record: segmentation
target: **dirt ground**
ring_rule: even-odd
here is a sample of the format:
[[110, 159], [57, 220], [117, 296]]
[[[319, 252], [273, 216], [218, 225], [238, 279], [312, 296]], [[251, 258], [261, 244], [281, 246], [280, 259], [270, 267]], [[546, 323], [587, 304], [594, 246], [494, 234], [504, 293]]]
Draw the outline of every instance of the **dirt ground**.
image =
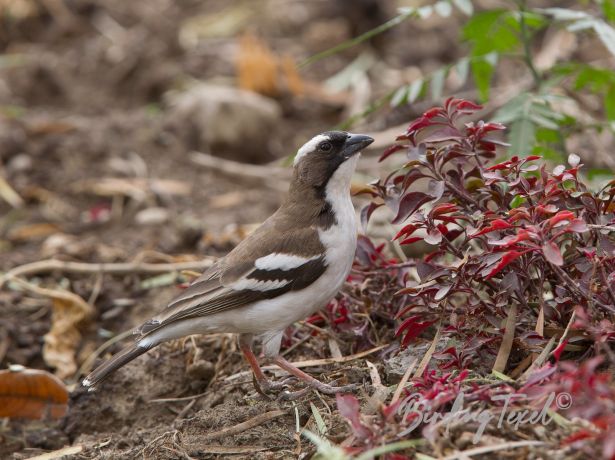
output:
[[[260, 0], [252, 2], [177, 0], [81, 0], [61, 1], [0, 0], [0, 6], [13, 8], [0, 22], [0, 167], [23, 202], [14, 207], [0, 199], [0, 272], [46, 258], [86, 262], [179, 262], [223, 255], [255, 224], [262, 222], [280, 204], [280, 190], [271, 184], [234, 178], [196, 163], [190, 153], [197, 150], [228, 160], [265, 164], [288, 157], [304, 140], [345, 120], [366, 95], [355, 87], [337, 96], [324, 90], [321, 83], [366, 51], [381, 65], [366, 97], [378, 97], [393, 82], [403, 81], [410, 65], [431, 69], [458, 56], [458, 29], [440, 24], [406, 24], [372, 41], [301, 70], [302, 90], [295, 87], [292, 70], [271, 87], [259, 82], [269, 101], [247, 111], [223, 105], [215, 115], [197, 112], [183, 97], [200, 83], [237, 88], [242, 46], [259, 47], [264, 42], [272, 56], [300, 60], [382, 23], [394, 12], [393, 2]], [[78, 387], [85, 368], [65, 378], [72, 389], [68, 414], [59, 421], [12, 421], [0, 424], [0, 458], [23, 459], [68, 445], [84, 448], [69, 458], [309, 458], [315, 447], [295, 432], [297, 426], [317, 431], [310, 403], [326, 416], [330, 438], [341, 443], [350, 432], [346, 422], [330, 413], [335, 399], [313, 393], [295, 402], [267, 400], [255, 392], [248, 369], [232, 336], [216, 335], [167, 344], [137, 359], [91, 394]], [[38, 286], [66, 286], [96, 307], [93, 316], [81, 324], [76, 364], [82, 367], [88, 356], [109, 339], [149, 318], [179, 291], [179, 279], [142, 273], [97, 275], [53, 271], [29, 279]], [[0, 291], [0, 368], [13, 364], [54, 371], [42, 357], [43, 340], [52, 322], [52, 301], [11, 286]], [[292, 362], [331, 357], [326, 333], [300, 326], [286, 342]], [[309, 368], [310, 373], [322, 379], [361, 384], [358, 396], [372, 393], [370, 376], [364, 358], [344, 363]], [[401, 108], [364, 121], [355, 130], [376, 131], [408, 121], [415, 113]], [[353, 344], [351, 334], [338, 344], [344, 357], [370, 348]], [[234, 126], [215, 123], [228, 110], [246, 114]], [[121, 349], [120, 340], [106, 347], [95, 362]], [[388, 375], [378, 363], [385, 385], [399, 381], [399, 374]], [[215, 99], [216, 90], [204, 88], [205, 97]], [[389, 348], [372, 355], [382, 358]]]
[[[344, 101], [295, 96], [284, 89], [273, 95], [272, 102], [280, 113], [270, 131], [259, 131], [258, 120], [248, 117], [233, 132], [239, 143], [213, 144], [199, 134], [205, 128], [172, 104], [168, 95], [184, 91], [191, 83], [204, 81], [234, 86], [238, 38], [244, 31], [256, 34], [276, 53], [286, 53], [298, 60], [375, 25], [389, 14], [377, 7], [373, 18], [367, 9], [350, 17], [338, 14], [346, 2], [247, 2], [154, 0], [146, 2], [76, 0], [69, 2], [12, 2], [12, 17], [3, 16], [0, 32], [0, 130], [0, 161], [12, 186], [24, 200], [17, 209], [0, 200], [0, 271], [49, 257], [82, 262], [175, 261], [222, 255], [241, 239], [248, 227], [265, 219], [279, 205], [280, 192], [262, 184], [241, 182], [195, 164], [188, 155], [193, 150], [211, 152], [223, 158], [262, 163], [289, 156], [305, 139], [344, 120]], [[310, 401], [324, 409], [333, 401], [312, 395], [296, 403], [268, 402], [254, 391], [249, 373], [231, 336], [215, 336], [162, 346], [121, 370], [94, 394], [79, 389], [80, 373], [66, 379], [73, 387], [68, 415], [60, 421], [12, 422], [0, 426], [0, 458], [22, 459], [67, 445], [84, 447], [74, 458], [213, 458], [230, 455], [246, 458], [284, 458], [308, 455], [314, 447], [295, 433], [296, 424], [303, 427], [310, 417]], [[47, 287], [61, 283], [95, 305], [94, 317], [80, 325], [78, 364], [106, 340], [152, 316], [178, 291], [173, 279], [161, 287], [143, 287], [142, 281], [151, 275], [84, 275], [56, 272], [35, 277], [32, 281]], [[51, 370], [42, 357], [43, 338], [52, 322], [52, 302], [19, 289], [0, 290], [0, 359], [3, 368], [10, 364]], [[352, 57], [373, 46], [369, 44], [308, 68], [302, 77], [315, 83], [341, 69]], [[362, 382], [366, 375], [365, 366], [343, 365], [310, 368], [310, 372], [323, 378]], [[329, 357], [322, 335], [299, 331], [307, 339], [288, 355], [293, 360]], [[207, 440], [207, 435], [266, 413], [276, 416], [247, 430]], [[341, 419], [329, 422], [340, 441], [349, 429]], [[108, 177], [120, 182], [102, 190], [100, 183]], [[104, 349], [103, 357], [120, 349], [121, 342]], [[227, 377], [244, 371], [243, 375], [228, 382]], [[174, 181], [156, 187], [155, 180]], [[342, 354], [349, 354], [351, 347], [343, 344]], [[223, 16], [231, 24], [219, 25]]]

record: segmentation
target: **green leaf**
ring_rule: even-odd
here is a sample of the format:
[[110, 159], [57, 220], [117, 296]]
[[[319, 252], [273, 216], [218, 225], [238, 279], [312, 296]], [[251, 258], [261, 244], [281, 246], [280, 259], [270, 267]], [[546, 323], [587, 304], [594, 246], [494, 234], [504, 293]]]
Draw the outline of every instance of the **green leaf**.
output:
[[529, 150], [532, 146], [535, 140], [535, 128], [534, 124], [530, 118], [522, 118], [513, 123], [511, 127], [509, 142], [511, 143], [510, 152], [514, 155], [525, 155], [529, 153]]
[[515, 380], [510, 377], [498, 371], [494, 370], [492, 370], [491, 374], [498, 379], [501, 380], [509, 382], [513, 382]]
[[469, 0], [452, 0], [454, 5], [467, 16], [471, 16], [473, 14], [474, 10], [472, 2]]
[[615, 22], [615, 0], [603, 0], [602, 3], [602, 10], [605, 17], [609, 22]]
[[528, 116], [530, 120], [539, 126], [549, 129], [553, 130], [557, 130], [559, 127], [559, 125], [551, 119], [550, 119], [535, 112], [531, 112]]
[[391, 98], [390, 104], [392, 107], [396, 107], [404, 103], [407, 99], [408, 92], [409, 86], [407, 85], [403, 85], [403, 86], [399, 88], [394, 92], [392, 97]]
[[369, 450], [356, 457], [356, 460], [371, 460], [379, 456], [384, 454], [414, 447], [415, 447], [426, 442], [422, 439], [415, 439], [411, 440], [405, 440], [392, 443], [377, 447]]
[[526, 200], [526, 198], [520, 195], [516, 195], [511, 201], [510, 206], [512, 209], [517, 208], [523, 204]]
[[615, 29], [605, 22], [601, 20], [595, 20], [593, 24], [594, 30], [600, 39], [612, 55], [615, 56]]
[[520, 27], [518, 22], [509, 10], [501, 9], [495, 9], [478, 13], [471, 18], [462, 29], [462, 38], [472, 43], [472, 56], [478, 56], [483, 55], [494, 51], [499, 53], [512, 51], [520, 47], [521, 43], [518, 34]]
[[479, 92], [479, 97], [482, 102], [487, 101], [489, 97], [490, 84], [494, 71], [494, 66], [486, 59], [478, 59], [472, 60], [471, 64], [472, 72], [475, 84]]
[[459, 81], [459, 86], [463, 86], [466, 83], [469, 72], [469, 65], [470, 63], [468, 58], [461, 58], [455, 66], [455, 70]]
[[318, 429], [320, 435], [323, 436], [327, 433], [328, 430], [326, 424], [323, 419], [318, 409], [314, 404], [310, 402], [310, 404], [311, 410], [317, 425]]
[[442, 95], [443, 91], [445, 78], [446, 74], [446, 71], [443, 67], [434, 73], [431, 79], [431, 96], [432, 100], [436, 101], [440, 99]]
[[605, 96], [604, 100], [605, 112], [606, 116], [609, 121], [615, 121], [615, 84], [609, 87], [609, 89]]
[[310, 440], [317, 448], [317, 456], [312, 457], [316, 459], [339, 460], [350, 460], [350, 458], [341, 447], [333, 445], [328, 439], [319, 437], [319, 436], [305, 429], [302, 434]]
[[417, 99], [420, 94], [422, 90], [423, 86], [424, 83], [422, 79], [418, 79], [413, 82], [409, 87], [407, 98], [407, 103], [412, 104]]

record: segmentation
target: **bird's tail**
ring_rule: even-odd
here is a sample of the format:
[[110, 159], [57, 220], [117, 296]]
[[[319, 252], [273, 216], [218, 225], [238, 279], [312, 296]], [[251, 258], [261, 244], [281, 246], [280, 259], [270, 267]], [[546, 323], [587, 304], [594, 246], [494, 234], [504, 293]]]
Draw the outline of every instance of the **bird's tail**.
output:
[[92, 390], [94, 389], [96, 385], [108, 377], [112, 373], [126, 364], [148, 351], [152, 347], [147, 347], [139, 346], [137, 342], [125, 348], [105, 362], [93, 371], [83, 380], [82, 385]]

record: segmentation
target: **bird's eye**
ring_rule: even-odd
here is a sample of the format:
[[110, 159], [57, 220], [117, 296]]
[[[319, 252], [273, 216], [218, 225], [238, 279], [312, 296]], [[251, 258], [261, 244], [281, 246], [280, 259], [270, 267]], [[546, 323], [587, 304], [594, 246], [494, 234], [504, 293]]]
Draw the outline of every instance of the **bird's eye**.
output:
[[319, 149], [322, 151], [327, 152], [331, 150], [332, 148], [332, 147], [331, 143], [327, 142], [323, 142], [319, 145]]

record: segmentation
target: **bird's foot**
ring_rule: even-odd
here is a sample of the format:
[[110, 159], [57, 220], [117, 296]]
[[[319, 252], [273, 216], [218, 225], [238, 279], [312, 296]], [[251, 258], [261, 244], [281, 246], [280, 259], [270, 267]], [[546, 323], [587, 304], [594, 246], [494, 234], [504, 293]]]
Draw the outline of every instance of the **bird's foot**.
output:
[[328, 384], [316, 380], [308, 383], [310, 387], [311, 387], [322, 393], [332, 395], [339, 393], [346, 393], [351, 392], [359, 388], [359, 384], [352, 384], [341, 386], [335, 386]]
[[263, 379], [257, 380], [253, 375], [253, 384], [258, 393], [265, 397], [270, 399], [269, 394], [285, 390], [293, 383], [296, 382], [297, 379], [293, 377], [289, 377], [283, 380], [279, 381], [272, 381], [267, 379]]

